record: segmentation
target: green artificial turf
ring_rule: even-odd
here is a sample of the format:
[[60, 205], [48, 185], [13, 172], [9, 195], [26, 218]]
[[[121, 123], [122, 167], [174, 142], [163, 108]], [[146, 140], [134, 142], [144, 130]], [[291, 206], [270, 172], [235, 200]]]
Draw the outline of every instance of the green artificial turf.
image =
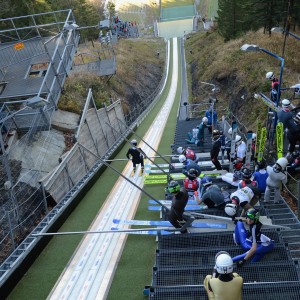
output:
[[[155, 237], [139, 235], [130, 235], [128, 238], [121, 258], [107, 299], [109, 300], [122, 299], [131, 299], [129, 300], [143, 299], [143, 289], [145, 285], [151, 284], [152, 270], [155, 260], [155, 252], [156, 246]], [[166, 125], [161, 141], [159, 145], [158, 152], [164, 154], [171, 153], [170, 145], [174, 142], [174, 135], [175, 131], [178, 107], [180, 102], [181, 86], [181, 63], [179, 59], [178, 79], [178, 83], [175, 101]], [[150, 211], [147, 210], [148, 202], [147, 203], [148, 197], [144, 195], [141, 198], [140, 203], [134, 219], [151, 220], [159, 219], [159, 213]], [[166, 185], [148, 185], [144, 187], [146, 191], [157, 199], [164, 199], [164, 189]], [[178, 51], [180, 51], [180, 43], [178, 43]], [[172, 69], [170, 68], [169, 76], [172, 74]]]
[[[36, 300], [46, 299], [77, 247], [81, 240], [82, 235], [71, 235], [69, 236], [59, 236], [53, 237], [47, 246], [28, 271], [9, 296], [8, 299], [13, 299], [20, 300], [25, 299]], [[59, 231], [79, 231], [87, 230], [99, 211], [107, 196], [113, 187], [118, 176], [112, 169], [106, 169], [99, 179], [90, 189], [62, 226]], [[152, 111], [143, 122], [136, 131], [139, 136], [143, 136], [157, 114], [163, 104], [171, 82], [172, 64], [171, 64], [166, 88], [159, 101]], [[127, 162], [118, 161], [111, 164], [118, 170], [123, 170]], [[126, 144], [115, 158], [124, 158], [129, 146]], [[154, 192], [159, 189], [161, 197], [163, 188], [155, 187], [149, 187], [149, 192], [155, 196], [159, 196]], [[170, 138], [168, 147], [164, 148], [161, 153], [170, 153], [171, 134]], [[154, 251], [147, 250], [147, 256], [154, 256]], [[143, 244], [142, 238], [136, 244], [138, 246]], [[144, 203], [146, 212], [146, 202], [145, 197], [141, 203]], [[151, 271], [147, 270], [146, 274], [148, 279]], [[141, 215], [140, 218], [146, 218], [146, 215]], [[113, 299], [126, 299], [121, 297]], [[136, 235], [136, 239], [141, 238]], [[175, 119], [173, 126], [175, 128]], [[129, 297], [128, 299], [134, 299]]]

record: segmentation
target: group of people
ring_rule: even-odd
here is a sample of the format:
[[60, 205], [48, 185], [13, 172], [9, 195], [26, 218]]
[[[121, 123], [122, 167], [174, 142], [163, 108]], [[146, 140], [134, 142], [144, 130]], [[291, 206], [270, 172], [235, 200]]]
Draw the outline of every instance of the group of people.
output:
[[[240, 154], [238, 147], [244, 143], [239, 136], [237, 146], [233, 173], [229, 173], [216, 177], [238, 189], [231, 193], [217, 185], [210, 176], [205, 176], [200, 179], [201, 169], [198, 164], [199, 156], [192, 150], [188, 148], [178, 147], [179, 160], [183, 165], [182, 173], [186, 175], [182, 185], [177, 181], [173, 180], [169, 182], [166, 191], [172, 195], [172, 203], [168, 215], [168, 219], [173, 226], [178, 229], [178, 233], [184, 234], [188, 233], [188, 225], [194, 218], [192, 213], [185, 211], [188, 200], [192, 199], [208, 209], [222, 209], [231, 218], [235, 225], [233, 236], [233, 242], [241, 247], [244, 252], [232, 258], [229, 253], [222, 251], [217, 254], [215, 267], [212, 275], [207, 275], [204, 281], [205, 288], [210, 299], [217, 299], [222, 294], [226, 293], [226, 299], [242, 299], [243, 278], [233, 271], [233, 266], [235, 262], [237, 267], [241, 267], [246, 263], [259, 261], [275, 247], [274, 242], [261, 232], [260, 212], [255, 207], [264, 192], [264, 203], [270, 202], [270, 192], [274, 189], [274, 203], [278, 203], [280, 199], [280, 188], [282, 183], [286, 183], [288, 161], [286, 157], [279, 158], [273, 166], [267, 166], [264, 161], [257, 162], [255, 173], [244, 166], [244, 153]], [[134, 166], [142, 161], [140, 147], [137, 151], [137, 142], [131, 141], [133, 148], [128, 150], [127, 157], [132, 157]]]
[[137, 22], [135, 21], [122, 21], [118, 16], [114, 16], [113, 19], [112, 30], [112, 34], [114, 34], [126, 36], [137, 37], [139, 36], [138, 31]]
[[[197, 163], [200, 158], [191, 150], [180, 147], [177, 149], [180, 154], [179, 161], [183, 163], [183, 172], [186, 176], [181, 187], [177, 181], [170, 181], [168, 191], [173, 194], [173, 200], [169, 219], [173, 226], [180, 229], [191, 216], [185, 209], [188, 199], [194, 199], [199, 204], [205, 205], [209, 208], [224, 209], [226, 214], [232, 219], [235, 225], [235, 229], [233, 235], [235, 244], [240, 245], [244, 253], [231, 258], [228, 253], [222, 253], [216, 257], [216, 271], [211, 275], [206, 276], [204, 284], [210, 299], [225, 291], [235, 299], [241, 299], [243, 279], [237, 274], [233, 272], [233, 263], [240, 267], [249, 262], [256, 262], [262, 259], [266, 253], [270, 252], [275, 247], [274, 242], [261, 232], [262, 224], [260, 221], [260, 214], [256, 206], [263, 193], [264, 195], [263, 201], [267, 204], [270, 200], [271, 190], [274, 190], [274, 203], [280, 202], [280, 188], [282, 183], [286, 183], [288, 160], [284, 157], [280, 158], [271, 166], [267, 166], [264, 161], [258, 161], [254, 172], [244, 166], [244, 155], [238, 152], [233, 163], [234, 167], [234, 172], [219, 176], [218, 179], [221, 179], [232, 186], [238, 189], [230, 194], [228, 190], [221, 187], [214, 183], [212, 177], [206, 176], [200, 179], [201, 169]], [[231, 289], [224, 289], [224, 285], [234, 287]], [[223, 266], [218, 267], [218, 262], [224, 262]], [[188, 229], [185, 227], [183, 233], [186, 233]], [[242, 145], [243, 141], [236, 146]], [[244, 224], [247, 224], [247, 230]]]

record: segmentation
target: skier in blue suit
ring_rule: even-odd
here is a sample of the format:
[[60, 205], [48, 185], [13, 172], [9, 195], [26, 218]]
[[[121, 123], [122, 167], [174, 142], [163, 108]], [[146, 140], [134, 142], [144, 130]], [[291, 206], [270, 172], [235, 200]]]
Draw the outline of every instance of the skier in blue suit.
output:
[[261, 233], [262, 222], [261, 224], [259, 220], [260, 214], [256, 209], [252, 208], [246, 212], [245, 222], [249, 225], [249, 232], [247, 232], [242, 221], [237, 221], [234, 234], [235, 242], [241, 246], [246, 252], [233, 258], [233, 262], [237, 262], [237, 266], [240, 267], [247, 261], [256, 262], [262, 259], [263, 256], [274, 248], [274, 242], [269, 238]]

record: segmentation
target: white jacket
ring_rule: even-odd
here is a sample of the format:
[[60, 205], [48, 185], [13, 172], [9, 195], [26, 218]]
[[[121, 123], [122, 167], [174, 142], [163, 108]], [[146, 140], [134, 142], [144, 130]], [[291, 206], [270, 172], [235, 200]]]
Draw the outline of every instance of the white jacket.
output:
[[253, 191], [248, 187], [246, 185], [246, 187], [239, 189], [231, 194], [230, 197], [231, 200], [233, 196], [234, 196], [238, 197], [240, 202], [239, 203], [241, 206], [241, 203], [245, 202], [249, 203], [253, 197], [254, 195]]
[[281, 181], [284, 185], [287, 181], [287, 174], [284, 172], [280, 172], [278, 173], [274, 172], [273, 167], [269, 166], [267, 168], [267, 172], [269, 175], [266, 182], [268, 187], [280, 187], [280, 186]]

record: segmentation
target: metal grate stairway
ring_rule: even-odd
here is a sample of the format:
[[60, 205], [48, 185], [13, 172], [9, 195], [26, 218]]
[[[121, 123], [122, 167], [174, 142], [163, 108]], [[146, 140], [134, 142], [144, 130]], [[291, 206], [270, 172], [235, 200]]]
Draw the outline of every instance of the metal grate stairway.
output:
[[[155, 300], [200, 299], [208, 299], [203, 285], [203, 281], [206, 275], [211, 274], [215, 261], [215, 254], [221, 250], [227, 251], [233, 256], [243, 253], [242, 249], [233, 243], [232, 231], [212, 232], [158, 236], [156, 255], [156, 260], [152, 275], [152, 284], [149, 288], [149, 299]], [[259, 208], [261, 213], [271, 219], [273, 224], [288, 227], [279, 229], [266, 229], [262, 231], [275, 242], [275, 248], [260, 261], [255, 263], [248, 263], [236, 271], [244, 278], [243, 299], [261, 299], [280, 300], [285, 298], [292, 299], [300, 299], [300, 269], [298, 263], [300, 255], [300, 222], [282, 197], [279, 203], [275, 203], [271, 193], [270, 203], [265, 203], [261, 199]], [[188, 121], [178, 121], [174, 141], [175, 146], [189, 147], [199, 153], [199, 147], [185, 143], [186, 133], [200, 123], [201, 119]], [[205, 130], [205, 152], [209, 151], [211, 144], [211, 138], [208, 130]], [[223, 210], [209, 209], [200, 213], [225, 216]], [[214, 183], [224, 185], [220, 179], [214, 179]], [[228, 187], [227, 191], [232, 192], [236, 188]], [[201, 160], [209, 160], [209, 156], [202, 158]], [[209, 166], [202, 168], [209, 170]]]

